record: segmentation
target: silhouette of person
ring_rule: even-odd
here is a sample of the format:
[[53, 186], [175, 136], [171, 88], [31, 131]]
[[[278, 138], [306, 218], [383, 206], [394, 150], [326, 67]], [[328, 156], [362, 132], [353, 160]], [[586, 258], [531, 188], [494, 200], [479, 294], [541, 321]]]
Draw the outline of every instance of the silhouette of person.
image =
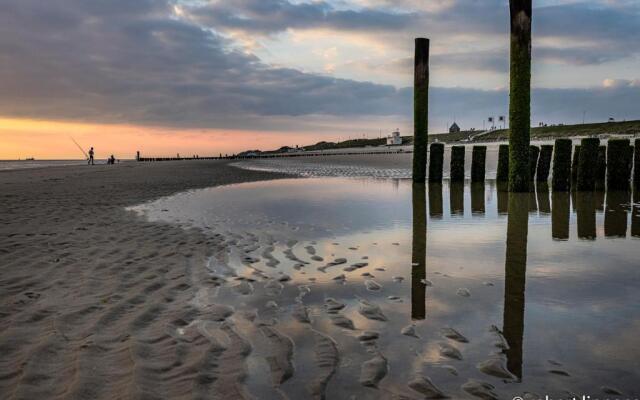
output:
[[88, 153], [89, 155], [88, 164], [93, 165], [94, 165], [94, 151], [93, 147], [91, 147]]
[[109, 159], [109, 163], [113, 165], [114, 163], [115, 165], [115, 159], [114, 155], [111, 155]]

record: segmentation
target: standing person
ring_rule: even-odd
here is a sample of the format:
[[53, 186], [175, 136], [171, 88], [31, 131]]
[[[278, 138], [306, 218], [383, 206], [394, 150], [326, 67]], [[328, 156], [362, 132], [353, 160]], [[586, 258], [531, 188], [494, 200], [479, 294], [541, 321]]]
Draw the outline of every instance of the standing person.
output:
[[89, 155], [88, 164], [93, 165], [94, 165], [94, 151], [93, 147], [91, 147], [88, 153]]

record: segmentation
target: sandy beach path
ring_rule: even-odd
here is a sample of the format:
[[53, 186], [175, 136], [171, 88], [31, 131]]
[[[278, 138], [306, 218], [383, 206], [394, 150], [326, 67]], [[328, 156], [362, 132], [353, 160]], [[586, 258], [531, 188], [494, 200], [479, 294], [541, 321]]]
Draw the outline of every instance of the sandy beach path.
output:
[[221, 371], [220, 362], [233, 361], [234, 346], [217, 344], [200, 335], [177, 339], [173, 332], [198, 317], [198, 311], [189, 302], [194, 295], [190, 279], [190, 266], [203, 265], [209, 253], [220, 250], [222, 239], [210, 238], [172, 226], [146, 222], [123, 208], [187, 189], [266, 179], [279, 178], [277, 174], [236, 169], [219, 160], [157, 163], [125, 163], [114, 166], [74, 166], [0, 172], [0, 355], [0, 399], [26, 399], [211, 398], [212, 392], [231, 399], [243, 394], [239, 382], [243, 372]]

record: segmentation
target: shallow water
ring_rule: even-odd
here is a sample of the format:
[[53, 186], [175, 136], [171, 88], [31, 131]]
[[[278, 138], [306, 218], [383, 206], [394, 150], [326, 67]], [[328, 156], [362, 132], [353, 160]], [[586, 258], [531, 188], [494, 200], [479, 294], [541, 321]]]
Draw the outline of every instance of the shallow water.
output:
[[627, 193], [549, 193], [547, 186], [539, 186], [536, 194], [510, 194], [498, 191], [495, 184], [414, 186], [407, 180], [338, 178], [278, 179], [181, 193], [133, 208], [151, 220], [178, 224], [224, 238], [227, 250], [213, 253], [207, 265], [194, 266], [193, 285], [199, 289], [192, 303], [207, 316], [175, 331], [177, 336], [188, 335], [190, 329], [229, 342], [229, 323], [250, 346], [239, 358], [246, 369], [245, 392], [258, 398], [396, 398], [423, 398], [443, 393], [454, 398], [505, 398], [532, 393], [543, 396], [600, 395], [615, 389], [627, 396], [638, 396], [640, 315], [638, 288], [640, 284], [640, 204]]

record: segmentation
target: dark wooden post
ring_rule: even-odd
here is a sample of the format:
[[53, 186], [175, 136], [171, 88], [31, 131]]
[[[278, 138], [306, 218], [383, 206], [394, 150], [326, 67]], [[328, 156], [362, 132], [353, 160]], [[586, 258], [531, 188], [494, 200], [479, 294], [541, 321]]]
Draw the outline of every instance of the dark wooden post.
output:
[[449, 186], [450, 186], [450, 213], [452, 216], [459, 215], [464, 215], [464, 183], [460, 182], [451, 182]]
[[637, 190], [640, 190], [640, 137], [639, 139], [635, 139], [634, 146], [634, 176], [633, 180], [634, 184], [634, 188]]
[[629, 186], [628, 161], [629, 153], [629, 145], [630, 141], [627, 139], [611, 139], [608, 141], [607, 158], [607, 191], [618, 190], [628, 190]]
[[443, 204], [442, 187], [442, 183], [436, 183], [430, 182], [428, 185], [428, 200], [429, 216], [433, 219], [441, 219], [443, 215]]
[[530, 147], [529, 145], [529, 179], [531, 183], [535, 180], [536, 170], [538, 162], [539, 153], [540, 151], [539, 147], [531, 145]]
[[471, 208], [472, 214], [477, 215], [485, 215], [485, 186], [483, 182], [472, 182], [470, 187], [471, 195]]
[[549, 175], [551, 162], [553, 151], [553, 145], [542, 145], [541, 148], [539, 157], [538, 162], [536, 180], [539, 182], [547, 182]]
[[576, 185], [578, 175], [579, 163], [581, 147], [580, 145], [576, 145], [574, 149], [572, 162], [571, 171], [571, 180], [574, 187], [575, 189], [575, 183]]
[[530, 134], [530, 97], [531, 75], [531, 34], [532, 0], [510, 0], [510, 18], [511, 24], [510, 47], [510, 68], [509, 145], [510, 156], [509, 163], [509, 186], [511, 192], [525, 192], [530, 190], [529, 154]]
[[136, 156], [136, 161], [140, 161], [140, 151], [137, 151]]
[[631, 199], [631, 195], [630, 191], [608, 191], [607, 193], [604, 220], [604, 233], [605, 237], [626, 237], [627, 229], [627, 221], [628, 217], [627, 208]]
[[606, 171], [606, 146], [599, 146], [598, 150], [598, 154], [596, 163], [595, 182], [595, 190], [600, 191], [605, 191]]
[[572, 143], [570, 139], [556, 139], [554, 148], [553, 163], [552, 188], [553, 191], [569, 191], [571, 182], [570, 180], [571, 172], [571, 159]]
[[569, 239], [570, 213], [570, 201], [569, 194], [564, 191], [554, 191], [552, 194], [552, 238], [556, 240], [565, 240]]
[[428, 135], [428, 98], [429, 76], [429, 39], [423, 38], [415, 38], [415, 45], [414, 72], [414, 137], [413, 170], [413, 181], [416, 183], [424, 183], [426, 178], [427, 151]]
[[465, 146], [451, 146], [450, 172], [450, 182], [463, 182], [465, 177], [464, 167], [465, 161]]
[[497, 170], [496, 181], [501, 182], [508, 182], [509, 178], [509, 145], [499, 145], [498, 156], [498, 161]]
[[593, 191], [595, 188], [596, 168], [596, 164], [598, 156], [599, 140], [598, 138], [585, 138], [581, 140], [581, 147], [578, 165], [577, 180], [577, 190], [582, 191]]
[[484, 183], [485, 178], [486, 154], [487, 146], [473, 146], [472, 151], [472, 159], [471, 178], [471, 182]]
[[576, 203], [577, 225], [578, 236], [580, 239], [595, 240], [596, 236], [596, 223], [595, 202], [594, 193], [589, 191], [582, 192], [580, 191], [575, 191], [576, 197]]
[[443, 172], [444, 152], [444, 144], [440, 143], [433, 143], [430, 145], [429, 158], [429, 182], [437, 183], [442, 181]]

